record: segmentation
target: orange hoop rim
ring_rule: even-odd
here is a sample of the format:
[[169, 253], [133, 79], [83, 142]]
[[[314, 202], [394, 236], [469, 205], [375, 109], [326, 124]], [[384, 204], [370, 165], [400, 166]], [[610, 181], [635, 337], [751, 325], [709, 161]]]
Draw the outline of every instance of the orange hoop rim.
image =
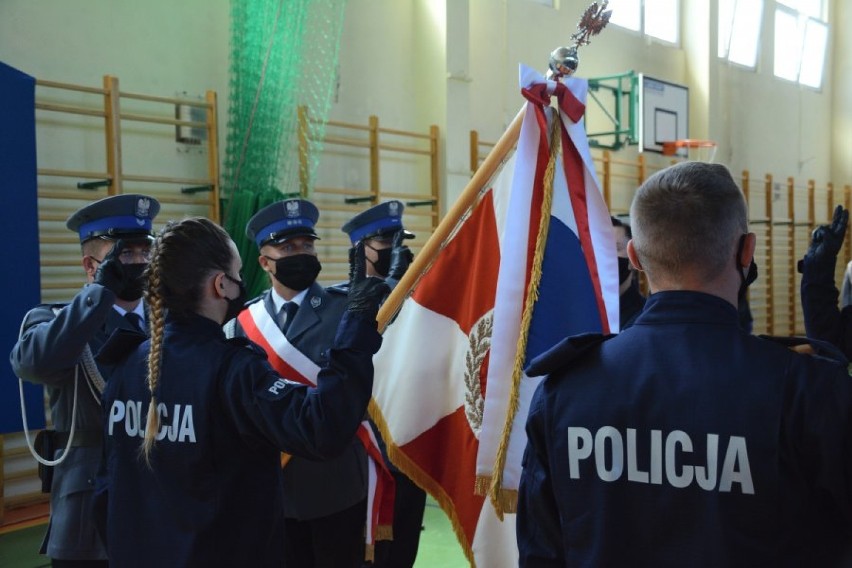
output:
[[662, 145], [662, 154], [669, 156], [675, 155], [678, 149], [683, 148], [695, 149], [704, 148], [716, 148], [717, 144], [715, 141], [700, 139], [681, 139], [679, 140], [663, 142]]

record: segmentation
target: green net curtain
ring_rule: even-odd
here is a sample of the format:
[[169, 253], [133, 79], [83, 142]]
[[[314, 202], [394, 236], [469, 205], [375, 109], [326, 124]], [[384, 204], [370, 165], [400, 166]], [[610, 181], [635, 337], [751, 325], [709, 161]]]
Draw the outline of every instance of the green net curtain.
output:
[[258, 249], [245, 235], [245, 226], [249, 218], [261, 208], [277, 200], [300, 193], [297, 106], [306, 106], [311, 117], [308, 134], [307, 179], [312, 179], [320, 156], [322, 134], [334, 89], [345, 0], [231, 0], [231, 41], [230, 90], [223, 186], [223, 210], [224, 226], [236, 243], [243, 260], [243, 275], [251, 298], [270, 285], [257, 263]]

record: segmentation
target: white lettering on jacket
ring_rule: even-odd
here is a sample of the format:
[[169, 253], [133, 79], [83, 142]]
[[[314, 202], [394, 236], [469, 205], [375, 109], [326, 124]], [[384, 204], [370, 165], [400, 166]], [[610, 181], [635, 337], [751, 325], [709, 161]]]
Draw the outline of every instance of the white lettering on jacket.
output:
[[[706, 465], [689, 465], [678, 459], [683, 454], [693, 454], [693, 442], [687, 433], [680, 430], [669, 432], [664, 436], [662, 430], [652, 430], [644, 435], [644, 440], [638, 440], [637, 429], [627, 428], [625, 434], [611, 426], [603, 426], [594, 433], [583, 427], [567, 427], [567, 438], [569, 474], [571, 479], [581, 479], [581, 462], [593, 458], [595, 471], [599, 479], [606, 482], [621, 480], [625, 473], [629, 482], [661, 485], [665, 482], [672, 487], [682, 489], [694, 484], [706, 491], [732, 492], [736, 484], [742, 494], [755, 494], [745, 438], [740, 436], [729, 436], [719, 472], [720, 435], [710, 433], [706, 434]], [[638, 457], [641, 446], [648, 452], [649, 471], [640, 470]]]
[[[174, 404], [170, 413], [168, 407], [163, 403], [158, 403], [157, 410], [160, 426], [156, 437], [158, 441], [166, 439], [171, 442], [183, 442], [196, 443], [196, 438], [192, 405]], [[147, 404], [144, 410], [142, 401], [123, 401], [115, 400], [110, 408], [108, 428], [108, 435], [113, 436], [115, 425], [123, 422], [126, 436], [144, 438], [147, 418]]]

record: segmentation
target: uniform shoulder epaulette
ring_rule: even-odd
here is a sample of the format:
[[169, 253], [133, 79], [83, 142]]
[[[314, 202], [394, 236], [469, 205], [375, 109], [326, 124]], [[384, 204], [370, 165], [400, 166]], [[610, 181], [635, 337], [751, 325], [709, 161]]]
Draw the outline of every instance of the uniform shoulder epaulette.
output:
[[841, 364], [845, 366], [849, 366], [849, 360], [838, 347], [826, 341], [800, 336], [784, 337], [780, 336], [758, 335], [758, 337], [780, 344], [798, 353], [824, 358]]
[[348, 295], [349, 287], [349, 281], [335, 284], [325, 288], [327, 292], [335, 294]]
[[24, 316], [22, 323], [22, 328], [26, 329], [33, 325], [53, 320], [59, 311], [69, 305], [68, 303], [44, 303], [35, 306], [28, 310]]
[[614, 334], [586, 333], [565, 338], [547, 351], [533, 359], [525, 371], [527, 375], [531, 377], [549, 374], [562, 368], [567, 364], [578, 360], [608, 339], [616, 336]]

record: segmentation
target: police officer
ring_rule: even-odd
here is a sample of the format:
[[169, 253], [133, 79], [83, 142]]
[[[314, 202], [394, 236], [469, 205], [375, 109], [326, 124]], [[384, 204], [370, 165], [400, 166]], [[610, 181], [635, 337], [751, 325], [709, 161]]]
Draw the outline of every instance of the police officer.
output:
[[[19, 377], [45, 386], [49, 395], [52, 419], [55, 431], [51, 438], [57, 454], [42, 457], [51, 460], [63, 454], [64, 459], [54, 467], [51, 494], [51, 515], [41, 552], [50, 557], [53, 566], [107, 566], [107, 556], [92, 519], [92, 482], [101, 456], [102, 438], [102, 415], [99, 398], [105, 378], [93, 358], [110, 334], [120, 328], [142, 333], [146, 316], [142, 301], [143, 271], [147, 266], [150, 252], [152, 222], [161, 207], [155, 199], [142, 195], [127, 194], [104, 198], [80, 209], [67, 220], [67, 228], [79, 234], [87, 283], [68, 304], [40, 305], [27, 312], [22, 325], [22, 334], [10, 354], [11, 365]], [[71, 440], [67, 455], [63, 450]]]
[[392, 290], [402, 277], [413, 259], [413, 255], [408, 247], [404, 244], [404, 240], [414, 238], [414, 234], [404, 229], [402, 218], [404, 204], [396, 199], [376, 205], [358, 214], [342, 226], [341, 230], [348, 235], [353, 244], [364, 240], [368, 274], [383, 278]]
[[[259, 248], [258, 262], [270, 279], [271, 287], [257, 298], [253, 299], [239, 319], [226, 327], [226, 334], [247, 337], [261, 344], [266, 343], [274, 350], [272, 338], [262, 338], [264, 326], [257, 321], [243, 325], [247, 318], [271, 318], [293, 347], [320, 367], [329, 362], [329, 351], [347, 302], [346, 287], [323, 288], [316, 280], [322, 268], [314, 245], [318, 237], [315, 228], [320, 213], [312, 202], [302, 199], [290, 199], [271, 204], [257, 212], [247, 223], [246, 234]], [[353, 438], [343, 453], [328, 461], [320, 462], [299, 457], [291, 457], [284, 466], [285, 528], [284, 535], [288, 566], [310, 567], [315, 566], [360, 566], [364, 556], [364, 529], [366, 518], [368, 483], [366, 450], [360, 441]], [[264, 310], [257, 311], [255, 304], [262, 304]]]
[[[372, 207], [360, 213], [344, 224], [341, 230], [348, 235], [353, 245], [363, 241], [367, 263], [367, 275], [382, 277], [392, 289], [402, 277], [413, 259], [413, 254], [404, 243], [405, 239], [414, 238], [413, 234], [405, 229], [402, 222], [404, 204], [397, 200], [392, 200]], [[379, 434], [378, 439], [385, 461], [395, 480], [395, 492], [393, 526], [393, 540], [378, 540], [375, 549], [375, 559], [372, 566], [387, 568], [404, 568], [413, 566], [416, 558], [422, 526], [426, 496], [425, 492], [394, 466], [388, 458], [384, 441]]]
[[619, 278], [619, 315], [620, 329], [623, 330], [631, 326], [636, 317], [640, 313], [645, 302], [645, 297], [641, 294], [635, 272], [630, 265], [627, 255], [627, 244], [632, 237], [632, 232], [629, 225], [616, 217], [611, 217], [616, 243], [616, 250], [618, 262]]
[[282, 566], [284, 562], [283, 511], [285, 497], [279, 458], [281, 451], [316, 460], [328, 459], [347, 449], [366, 410], [372, 390], [372, 356], [382, 343], [374, 320], [387, 286], [379, 279], [365, 277], [363, 249], [351, 251], [351, 289], [326, 366], [319, 372], [316, 389], [301, 385], [273, 372], [262, 349], [243, 338], [226, 340], [221, 325], [242, 311], [246, 290], [240, 276], [241, 261], [235, 245], [221, 227], [202, 217], [169, 222], [157, 238], [149, 272], [148, 300], [151, 306], [151, 339], [132, 348], [123, 360], [119, 348], [127, 342], [119, 335], [105, 350], [111, 361], [119, 361], [105, 392], [108, 485], [108, 545], [111, 562], [118, 566]]
[[798, 354], [774, 341], [750, 335], [738, 325], [736, 302], [755, 251], [755, 235], [748, 232], [745, 198], [723, 165], [686, 161], [655, 173], [638, 189], [631, 207], [633, 238], [627, 249], [632, 264], [646, 273], [652, 294], [632, 327], [611, 338], [583, 336], [567, 339], [531, 363], [528, 376], [548, 374], [533, 396], [527, 422], [528, 439], [519, 494], [517, 532], [521, 566], [832, 566], [848, 563], [852, 531], [852, 384], [844, 362]]
[[813, 338], [826, 341], [840, 348], [848, 358], [852, 358], [852, 307], [838, 308], [838, 292], [835, 282], [835, 270], [838, 254], [842, 247], [847, 229], [849, 212], [839, 205], [835, 209], [832, 223], [815, 228], [809, 249], [798, 265], [798, 271], [802, 274], [801, 289], [802, 308], [807, 336]]

